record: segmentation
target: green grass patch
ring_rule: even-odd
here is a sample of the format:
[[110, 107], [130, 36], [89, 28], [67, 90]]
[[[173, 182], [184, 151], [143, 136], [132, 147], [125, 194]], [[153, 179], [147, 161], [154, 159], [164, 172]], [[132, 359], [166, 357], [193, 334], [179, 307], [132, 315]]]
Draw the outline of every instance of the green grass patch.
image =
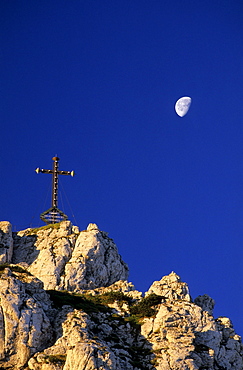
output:
[[[159, 304], [163, 301], [164, 297], [153, 294], [145, 298], [141, 299], [138, 303], [132, 304], [132, 299], [121, 292], [107, 292], [103, 294], [93, 296], [89, 294], [80, 294], [64, 291], [48, 290], [47, 292], [50, 296], [50, 298], [56, 308], [60, 308], [64, 305], [69, 305], [75, 309], [82, 310], [88, 314], [101, 312], [106, 313], [110, 313], [108, 320], [115, 322], [117, 319], [122, 324], [129, 322], [132, 327], [139, 331], [144, 317], [151, 317], [155, 315], [156, 311], [155, 306]], [[116, 302], [120, 303], [127, 302], [130, 306], [130, 315], [123, 317], [115, 312], [107, 305]]]
[[58, 355], [46, 355], [45, 359], [48, 363], [64, 365], [66, 360], [66, 355], [56, 354]]
[[64, 305], [69, 305], [76, 309], [80, 309], [89, 314], [101, 312], [111, 312], [111, 309], [103, 304], [102, 303], [101, 299], [99, 297], [101, 296], [95, 296], [82, 294], [72, 293], [65, 291], [47, 290], [47, 292], [50, 296], [50, 297], [56, 308], [60, 308]]
[[132, 299], [121, 292], [108, 292], [99, 295], [83, 294], [72, 293], [67, 291], [62, 291], [50, 290], [46, 292], [48, 292], [52, 301], [57, 308], [66, 305], [70, 305], [74, 308], [83, 310], [87, 313], [98, 312], [112, 312], [112, 309], [107, 306], [116, 301], [122, 305], [124, 301], [125, 302], [130, 303]]

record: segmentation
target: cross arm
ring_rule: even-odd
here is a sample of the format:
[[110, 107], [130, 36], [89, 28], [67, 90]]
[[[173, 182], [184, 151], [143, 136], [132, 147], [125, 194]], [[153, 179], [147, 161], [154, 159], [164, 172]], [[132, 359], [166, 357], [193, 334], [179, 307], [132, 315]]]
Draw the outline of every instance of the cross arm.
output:
[[61, 175], [71, 175], [72, 177], [76, 174], [75, 173], [74, 171], [62, 171], [58, 170], [57, 173]]
[[[60, 175], [71, 175], [72, 177], [76, 174], [75, 173], [74, 171], [61, 171], [59, 170], [55, 172]], [[44, 173], [53, 174], [53, 170], [48, 170], [44, 169], [36, 168], [35, 172], [38, 174], [39, 173]]]
[[53, 172], [53, 170], [48, 170], [44, 169], [36, 168], [35, 172], [38, 174], [39, 173], [45, 173], [52, 174]]

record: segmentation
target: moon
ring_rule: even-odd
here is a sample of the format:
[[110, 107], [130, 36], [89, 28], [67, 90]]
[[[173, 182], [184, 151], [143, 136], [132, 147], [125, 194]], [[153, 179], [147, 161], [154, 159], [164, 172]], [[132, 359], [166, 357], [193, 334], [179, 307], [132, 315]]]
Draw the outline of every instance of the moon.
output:
[[185, 116], [187, 113], [190, 107], [191, 103], [191, 98], [189, 97], [180, 97], [182, 98], [178, 99], [175, 105], [175, 110], [177, 114], [181, 117]]

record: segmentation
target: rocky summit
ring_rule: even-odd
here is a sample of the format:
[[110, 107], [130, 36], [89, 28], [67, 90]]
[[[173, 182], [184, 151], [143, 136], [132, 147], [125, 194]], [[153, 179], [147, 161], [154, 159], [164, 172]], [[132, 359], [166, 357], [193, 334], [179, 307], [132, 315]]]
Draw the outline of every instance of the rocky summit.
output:
[[68, 221], [49, 225], [39, 228], [13, 232], [9, 222], [0, 222], [0, 369], [29, 370], [200, 370], [243, 370], [243, 347], [240, 336], [236, 334], [229, 318], [223, 317], [213, 318], [214, 300], [205, 294], [192, 300], [187, 284], [174, 272], [153, 283], [145, 294], [137, 291], [132, 283], [128, 281], [128, 267], [119, 254], [116, 245], [106, 232], [101, 231], [96, 224], [89, 224], [87, 230], [80, 231]]

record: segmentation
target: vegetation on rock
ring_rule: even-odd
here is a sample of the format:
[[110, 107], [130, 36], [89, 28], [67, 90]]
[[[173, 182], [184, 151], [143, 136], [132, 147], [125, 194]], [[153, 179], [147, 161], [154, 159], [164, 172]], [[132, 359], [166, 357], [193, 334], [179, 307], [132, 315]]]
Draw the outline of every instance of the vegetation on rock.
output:
[[143, 298], [137, 303], [132, 306], [130, 310], [131, 314], [132, 315], [138, 318], [149, 317], [153, 316], [156, 314], [156, 310], [154, 307], [162, 302], [166, 299], [162, 296], [156, 295], [157, 294], [153, 293], [152, 294], [144, 298]]
[[11, 264], [5, 263], [1, 265], [0, 266], [0, 273], [1, 273], [6, 269], [4, 268], [8, 268], [13, 272], [15, 272], [28, 275], [31, 276], [33, 276], [30, 272], [21, 267], [22, 266]]
[[111, 312], [111, 309], [104, 304], [102, 304], [102, 300], [100, 296], [94, 296], [90, 295], [73, 293], [66, 291], [47, 290], [47, 292], [50, 296], [50, 298], [54, 304], [55, 308], [60, 308], [64, 305], [69, 305], [74, 308], [82, 310], [88, 314], [102, 312]]

